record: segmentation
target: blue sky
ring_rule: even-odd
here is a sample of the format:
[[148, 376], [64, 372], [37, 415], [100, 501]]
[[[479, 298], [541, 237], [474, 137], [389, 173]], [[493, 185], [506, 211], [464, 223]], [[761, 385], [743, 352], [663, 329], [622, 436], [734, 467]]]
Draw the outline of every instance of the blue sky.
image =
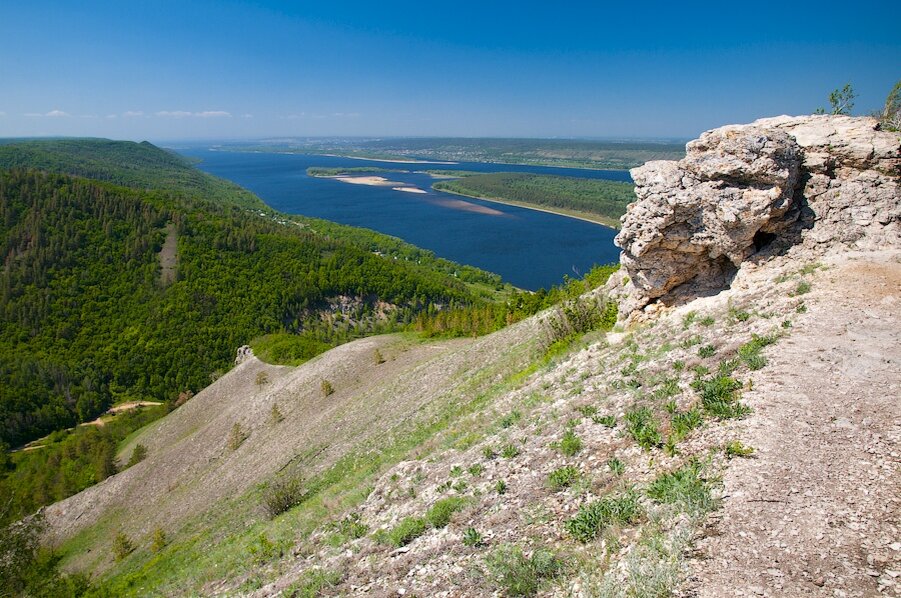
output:
[[829, 90], [851, 81], [859, 95], [855, 111], [861, 114], [880, 107], [889, 89], [901, 76], [901, 3], [895, 2], [674, 2], [478, 2], [220, 2], [116, 1], [44, 2], [4, 2], [0, 10], [0, 136], [82, 135], [155, 140], [341, 135], [405, 135], [583, 137], [691, 137], [708, 128], [772, 115], [808, 113], [825, 103]]

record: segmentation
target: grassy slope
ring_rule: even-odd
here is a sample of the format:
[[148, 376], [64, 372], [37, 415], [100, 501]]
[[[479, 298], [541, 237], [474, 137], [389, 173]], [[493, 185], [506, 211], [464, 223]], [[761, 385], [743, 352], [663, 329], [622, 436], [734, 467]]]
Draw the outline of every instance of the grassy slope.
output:
[[[48, 509], [48, 518], [58, 537], [69, 539], [62, 545], [68, 567], [108, 571], [117, 592], [141, 594], [145, 587], [172, 594], [195, 591], [227, 570], [236, 574], [254, 563], [246, 558], [263, 533], [283, 547], [364, 499], [377, 474], [400, 460], [430, 453], [429, 439], [501, 390], [503, 383], [529, 364], [537, 334], [533, 321], [479, 340], [423, 341], [409, 335], [374, 337], [339, 347], [297, 368], [270, 366], [253, 359], [229, 373], [179, 409], [130, 438], [120, 454], [125, 459], [137, 442], [148, 447], [148, 459], [110, 480]], [[289, 514], [269, 522], [261, 513], [259, 485], [279, 473], [302, 474], [312, 495]], [[113, 534], [124, 530], [140, 547], [134, 557], [121, 564], [112, 563], [108, 547]], [[147, 535], [159, 526], [173, 542], [158, 556], [146, 550]], [[236, 421], [249, 436], [237, 451], [227, 449], [226, 440]], [[320, 380], [328, 379], [336, 391], [327, 398], [321, 395]], [[275, 425], [270, 420], [272, 405], [277, 405], [285, 420]], [[268, 383], [256, 385], [258, 372], [267, 372]], [[377, 347], [386, 360], [379, 365], [372, 357]]]

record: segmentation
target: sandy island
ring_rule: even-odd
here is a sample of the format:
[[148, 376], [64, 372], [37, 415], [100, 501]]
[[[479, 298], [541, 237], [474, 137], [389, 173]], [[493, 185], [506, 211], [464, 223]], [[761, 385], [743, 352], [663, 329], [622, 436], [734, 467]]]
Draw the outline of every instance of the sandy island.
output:
[[390, 186], [393, 190], [411, 193], [426, 194], [429, 192], [414, 186], [410, 186], [405, 183], [396, 181], [392, 181], [380, 176], [335, 176], [333, 177], [321, 177], [324, 178], [332, 178], [339, 181], [352, 184], [357, 184], [373, 186]]

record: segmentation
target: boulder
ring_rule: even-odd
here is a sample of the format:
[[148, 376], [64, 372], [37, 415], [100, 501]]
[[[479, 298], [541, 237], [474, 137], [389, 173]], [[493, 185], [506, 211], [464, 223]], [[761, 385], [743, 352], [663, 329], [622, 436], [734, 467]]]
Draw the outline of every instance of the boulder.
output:
[[808, 116], [761, 119], [749, 125], [731, 125], [709, 131], [687, 144], [685, 158], [679, 161], [654, 161], [632, 170], [637, 201], [629, 205], [615, 242], [621, 249], [622, 273], [610, 283], [622, 285], [613, 293], [621, 298], [620, 312], [625, 315], [652, 302], [694, 297], [726, 288], [742, 263], [753, 256], [781, 251], [798, 243], [819, 253], [832, 248], [870, 249], [901, 246], [899, 184], [901, 172], [901, 134], [881, 131], [875, 119], [840, 116]]

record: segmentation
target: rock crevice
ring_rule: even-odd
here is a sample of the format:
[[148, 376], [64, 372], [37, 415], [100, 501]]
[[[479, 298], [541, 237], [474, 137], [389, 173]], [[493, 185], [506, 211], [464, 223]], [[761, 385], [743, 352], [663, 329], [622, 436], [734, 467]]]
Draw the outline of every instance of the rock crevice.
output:
[[708, 131], [686, 145], [686, 157], [679, 161], [653, 161], [631, 171], [638, 200], [629, 206], [615, 241], [622, 250], [620, 275], [611, 282], [610, 292], [620, 297], [620, 312], [626, 315], [656, 300], [665, 303], [685, 300], [727, 288], [741, 265], [754, 255], [771, 255], [798, 246], [817, 254], [832, 249], [876, 249], [901, 246], [901, 201], [899, 195], [901, 172], [901, 134], [880, 131], [876, 119], [839, 116], [808, 116], [762, 119], [748, 125], [732, 125]]

